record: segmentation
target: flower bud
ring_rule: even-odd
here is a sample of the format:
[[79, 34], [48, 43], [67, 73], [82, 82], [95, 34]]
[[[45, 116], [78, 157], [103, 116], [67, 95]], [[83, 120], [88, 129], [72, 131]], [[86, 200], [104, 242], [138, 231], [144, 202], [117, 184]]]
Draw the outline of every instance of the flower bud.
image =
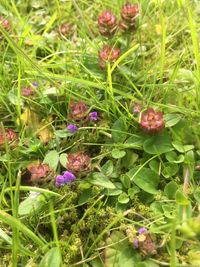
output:
[[146, 111], [142, 112], [140, 122], [140, 124], [143, 130], [148, 133], [151, 134], [157, 133], [161, 131], [165, 126], [164, 118], [163, 117], [163, 113], [161, 112], [157, 112], [152, 108], [148, 108]]
[[114, 35], [117, 29], [117, 23], [116, 18], [112, 13], [112, 12], [108, 10], [103, 12], [102, 13], [99, 17], [98, 20], [99, 31], [102, 36], [106, 36], [108, 37]]

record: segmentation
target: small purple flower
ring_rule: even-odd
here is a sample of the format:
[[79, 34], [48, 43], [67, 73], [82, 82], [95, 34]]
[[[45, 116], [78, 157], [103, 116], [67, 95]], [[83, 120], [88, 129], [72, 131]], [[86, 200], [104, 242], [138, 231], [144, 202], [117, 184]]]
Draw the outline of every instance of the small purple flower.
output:
[[65, 180], [63, 176], [62, 175], [58, 175], [56, 178], [56, 184], [55, 182], [56, 187], [59, 187], [64, 185], [65, 184]]
[[137, 102], [135, 102], [133, 108], [133, 113], [138, 114], [141, 110], [141, 104]]
[[75, 180], [76, 178], [76, 176], [72, 173], [68, 171], [66, 171], [63, 173], [64, 183], [69, 183]]
[[140, 234], [142, 234], [148, 231], [146, 228], [143, 227], [139, 229], [138, 232]]
[[67, 128], [70, 133], [74, 133], [78, 130], [77, 126], [73, 124], [69, 124], [67, 127]]
[[98, 118], [98, 113], [96, 112], [91, 112], [89, 115], [90, 120], [92, 121], [96, 121]]
[[135, 248], [138, 248], [139, 247], [139, 243], [138, 239], [135, 238], [133, 244]]
[[32, 85], [36, 88], [38, 88], [38, 86], [36, 82], [32, 82]]

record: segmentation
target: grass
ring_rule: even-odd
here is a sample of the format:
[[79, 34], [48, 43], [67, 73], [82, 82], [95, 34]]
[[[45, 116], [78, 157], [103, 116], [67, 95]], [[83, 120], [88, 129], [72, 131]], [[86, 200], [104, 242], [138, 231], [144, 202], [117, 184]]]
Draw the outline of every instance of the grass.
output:
[[[7, 30], [0, 23], [0, 59], [0, 109], [1, 119], [0, 146], [1, 150], [0, 197], [0, 266], [54, 266], [113, 267], [199, 266], [199, 247], [200, 243], [199, 214], [200, 195], [198, 167], [200, 162], [199, 99], [200, 64], [199, 49], [199, 1], [179, 0], [167, 1], [139, 0], [140, 10], [136, 30], [132, 33], [123, 34], [119, 31], [111, 38], [105, 38], [99, 34], [97, 20], [100, 13], [109, 8], [120, 19], [121, 7], [125, 1], [78, 0], [62, 1], [58, 0], [22, 1], [9, 0], [0, 2], [1, 15], [11, 21], [11, 29]], [[79, 170], [76, 181], [61, 187], [55, 187], [56, 176], [67, 170], [67, 154], [83, 151], [92, 159], [87, 169]], [[139, 124], [143, 113], [149, 106], [164, 113], [165, 129], [153, 136], [143, 132]], [[88, 105], [87, 115], [93, 111], [98, 111], [98, 121], [89, 121], [84, 118], [80, 121], [73, 120], [70, 116], [70, 104], [72, 102], [82, 101]], [[121, 49], [120, 57], [113, 62], [108, 62], [104, 71], [98, 66], [98, 53], [105, 43]], [[49, 167], [48, 174], [34, 180], [29, 170], [30, 164], [47, 163]], [[64, 22], [71, 22], [72, 32], [67, 36], [62, 36], [57, 29]], [[18, 135], [16, 143], [10, 143], [7, 134], [7, 129], [13, 129]], [[75, 123], [79, 128], [76, 133], [70, 134], [66, 129], [66, 124]], [[25, 87], [30, 87], [37, 92], [31, 96], [23, 96], [21, 92]], [[142, 227], [148, 228], [148, 233], [140, 235], [137, 230]], [[139, 115], [133, 112], [134, 105], [139, 103], [140, 107]], [[141, 238], [139, 248], [134, 248], [133, 243]], [[33, 81], [38, 85], [37, 89], [32, 85]]]

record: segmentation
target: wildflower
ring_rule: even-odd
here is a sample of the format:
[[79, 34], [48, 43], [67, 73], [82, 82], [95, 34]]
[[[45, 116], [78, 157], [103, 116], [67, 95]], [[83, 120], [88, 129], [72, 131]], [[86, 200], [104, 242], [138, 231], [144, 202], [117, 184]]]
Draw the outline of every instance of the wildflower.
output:
[[76, 176], [71, 172], [67, 171], [65, 171], [63, 175], [64, 180], [64, 184], [65, 182], [66, 184], [71, 182], [75, 180], [76, 180]]
[[1, 15], [0, 18], [0, 23], [3, 28], [8, 31], [10, 30], [11, 26], [11, 24], [9, 20], [8, 19], [4, 19]]
[[25, 87], [21, 89], [21, 95], [27, 97], [27, 96], [31, 96], [35, 94], [35, 90], [31, 87]]
[[[17, 133], [12, 130], [13, 129], [5, 128], [5, 137], [7, 141], [8, 144], [12, 144], [11, 143], [15, 144], [17, 142], [18, 138], [18, 137]], [[0, 146], [1, 146], [5, 143], [4, 134], [1, 128], [0, 131]]]
[[67, 130], [71, 133], [75, 133], [78, 129], [78, 127], [77, 126], [73, 124], [69, 124], [67, 127]]
[[96, 121], [98, 118], [98, 113], [96, 112], [91, 112], [89, 115], [90, 121]]
[[146, 111], [142, 112], [140, 122], [140, 124], [143, 130], [148, 133], [151, 134], [157, 133], [161, 131], [165, 126], [164, 118], [163, 117], [163, 113], [161, 112], [157, 112], [152, 108], [148, 108]]
[[121, 12], [122, 21], [120, 22], [120, 26], [122, 30], [127, 31], [131, 31], [135, 30], [136, 26], [136, 18], [139, 13], [139, 5], [137, 4], [133, 4], [127, 3], [122, 7]]
[[103, 70], [106, 66], [106, 62], [109, 61], [112, 63], [113, 62], [119, 58], [120, 54], [120, 50], [119, 48], [115, 48], [115, 49], [110, 47], [109, 45], [104, 45], [102, 50], [99, 53], [99, 65]]
[[90, 166], [90, 157], [83, 152], [81, 151], [80, 151], [76, 153], [72, 153], [68, 154], [67, 159], [67, 166], [65, 167], [71, 171], [76, 172], [80, 172], [88, 170]]
[[48, 164], [36, 163], [31, 163], [31, 164], [27, 166], [27, 170], [30, 172], [31, 178], [30, 178], [32, 182], [36, 182], [38, 181], [39, 183], [41, 178], [46, 178], [50, 172], [51, 171]]
[[146, 233], [148, 230], [145, 228], [143, 227], [139, 229], [138, 232], [140, 234]]
[[33, 87], [38, 88], [38, 86], [36, 82], [32, 82], [32, 86], [35, 86]]
[[108, 37], [114, 35], [117, 29], [117, 22], [116, 18], [111, 11], [107, 10], [107, 11], [102, 12], [98, 19], [98, 21], [99, 31], [102, 36], [106, 36]]
[[138, 239], [135, 238], [133, 242], [135, 248], [138, 248], [139, 247], [139, 243]]
[[72, 25], [69, 23], [62, 23], [59, 27], [59, 33], [64, 36], [69, 36], [72, 32]]
[[133, 113], [138, 114], [140, 112], [141, 108], [141, 107], [140, 103], [136, 102], [135, 102], [133, 106]]
[[59, 187], [64, 185], [65, 184], [65, 180], [63, 176], [62, 175], [58, 175], [56, 178], [56, 184], [55, 182], [56, 187]]
[[88, 107], [84, 102], [80, 101], [78, 103], [70, 102], [70, 118], [71, 118], [76, 121], [78, 121], [86, 119], [88, 114]]

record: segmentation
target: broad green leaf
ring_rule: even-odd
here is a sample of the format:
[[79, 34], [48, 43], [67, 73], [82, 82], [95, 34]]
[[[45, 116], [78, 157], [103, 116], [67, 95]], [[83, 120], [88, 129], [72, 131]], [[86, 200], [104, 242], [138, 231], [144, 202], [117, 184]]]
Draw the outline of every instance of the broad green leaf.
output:
[[114, 184], [102, 173], [98, 172], [94, 172], [90, 178], [89, 177], [88, 182], [92, 183], [90, 184], [101, 186], [105, 188], [114, 189], [116, 188]]
[[119, 118], [113, 125], [112, 130], [113, 128], [112, 134], [113, 140], [117, 143], [121, 143], [126, 139], [127, 135], [127, 126], [123, 119], [121, 118]]
[[55, 131], [55, 136], [59, 137], [60, 138], [64, 138], [74, 135], [74, 134], [69, 132], [67, 129], [62, 129], [64, 130], [59, 130]]
[[179, 152], [181, 153], [185, 153], [190, 150], [194, 149], [194, 146], [192, 145], [184, 145], [180, 142], [177, 141], [173, 142], [172, 143], [173, 147]]
[[110, 176], [112, 173], [114, 169], [114, 166], [112, 161], [110, 160], [109, 160], [101, 167], [101, 171], [107, 176]]
[[44, 256], [41, 261], [39, 265], [39, 267], [60, 267], [61, 265], [61, 259], [60, 255], [59, 250], [58, 248], [51, 248]]
[[166, 164], [165, 162], [164, 170], [163, 168], [162, 174], [165, 178], [169, 178], [175, 175], [176, 174], [177, 174], [179, 167], [178, 169], [178, 164], [167, 162]]
[[182, 205], [188, 205], [190, 203], [186, 195], [184, 195], [184, 193], [178, 190], [177, 189], [175, 196], [177, 204]]
[[123, 193], [119, 195], [118, 200], [119, 203], [124, 204], [128, 203], [129, 201], [129, 197], [124, 191]]
[[180, 114], [173, 113], [171, 114], [165, 114], [164, 117], [165, 123], [165, 127], [171, 127], [177, 124], [181, 119], [181, 118]]
[[[34, 193], [28, 197], [19, 204], [18, 212], [20, 216], [27, 215], [29, 215], [33, 213], [38, 213], [36, 212], [42, 208], [40, 207], [42, 207], [46, 204], [46, 200], [44, 195], [37, 192], [32, 192]], [[35, 197], [34, 194], [35, 193]]]
[[113, 158], [117, 159], [122, 158], [126, 155], [126, 152], [124, 150], [114, 149], [113, 149], [111, 154]]
[[138, 149], [137, 148], [141, 149], [145, 140], [146, 140], [146, 137], [145, 137], [141, 135], [142, 136], [132, 136], [130, 137], [125, 141], [124, 146], [125, 144], [127, 148], [134, 148]]
[[129, 168], [133, 167], [135, 162], [136, 162], [138, 158], [138, 154], [134, 153], [132, 150], [128, 149], [126, 150], [126, 154], [122, 159], [121, 163], [125, 168]]
[[132, 187], [128, 189], [128, 194], [130, 198], [130, 199], [134, 199], [135, 195], [136, 194], [140, 192], [140, 189], [136, 186], [132, 186]]
[[178, 154], [174, 151], [172, 151], [167, 153], [166, 152], [165, 156], [168, 161], [172, 163], [180, 163], [184, 161], [184, 155], [176, 155]]
[[53, 151], [48, 152], [45, 157], [43, 161], [44, 164], [48, 164], [51, 169], [56, 171], [58, 165], [59, 159], [59, 155], [57, 151], [55, 150], [51, 150]]
[[172, 181], [170, 182], [165, 186], [164, 190], [164, 194], [170, 199], [174, 199], [175, 197], [176, 191], [178, 190], [178, 186], [176, 182]]
[[66, 153], [62, 153], [59, 158], [60, 162], [61, 165], [65, 168], [66, 168], [67, 162], [67, 154]]
[[170, 138], [168, 134], [166, 132], [165, 134], [159, 135], [154, 136], [150, 138], [145, 141], [143, 147], [145, 152], [149, 153], [150, 154], [162, 154], [173, 150], [173, 147], [172, 147]]
[[156, 194], [158, 193], [157, 189], [160, 179], [159, 175], [150, 169], [148, 168], [142, 168], [140, 171], [138, 167], [132, 169], [127, 173], [132, 181], [140, 188], [146, 192], [152, 194]]

